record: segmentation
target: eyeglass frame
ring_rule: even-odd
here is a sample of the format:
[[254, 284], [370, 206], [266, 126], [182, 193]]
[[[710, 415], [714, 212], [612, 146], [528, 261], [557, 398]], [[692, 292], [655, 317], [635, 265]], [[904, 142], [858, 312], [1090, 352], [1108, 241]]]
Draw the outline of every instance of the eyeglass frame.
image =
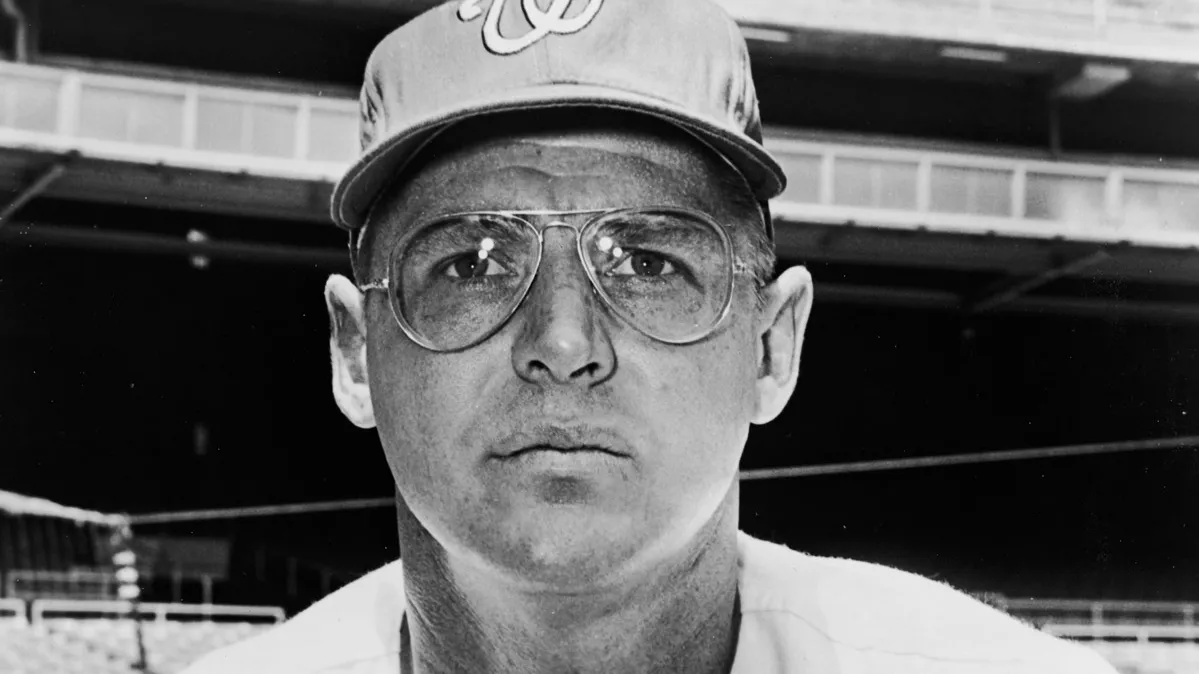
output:
[[[588, 279], [592, 292], [599, 296], [603, 306], [634, 329], [653, 340], [672, 345], [687, 345], [703, 340], [715, 332], [726, 319], [731, 309], [737, 275], [752, 275], [752, 269], [736, 254], [732, 239], [727, 229], [705, 213], [694, 209], [675, 206], [643, 206], [599, 209], [559, 210], [485, 210], [454, 212], [426, 218], [412, 227], [392, 245], [387, 262], [389, 275], [357, 286], [361, 292], [385, 291], [393, 317], [406, 336], [419, 346], [437, 353], [454, 353], [472, 348], [488, 340], [505, 327], [527, 299], [537, 278], [544, 255], [545, 231], [554, 227], [564, 227], [575, 231], [576, 255]], [[466, 345], [453, 348], [440, 348], [416, 332], [397, 308], [398, 299], [391, 297], [390, 273], [395, 271], [395, 255], [415, 236], [438, 222], [462, 216], [495, 216], [513, 219], [532, 229], [538, 238], [537, 256], [527, 283], [506, 315], [480, 337]], [[584, 232], [605, 217], [624, 212], [659, 212], [684, 214], [704, 222], [717, 232], [724, 246], [728, 279], [724, 304], [711, 324], [696, 336], [678, 339], [666, 339], [649, 333], [626, 315], [603, 289], [589, 263], [583, 247]], [[592, 214], [582, 225], [573, 225], [563, 220], [552, 220], [539, 227], [525, 217], [566, 217]]]

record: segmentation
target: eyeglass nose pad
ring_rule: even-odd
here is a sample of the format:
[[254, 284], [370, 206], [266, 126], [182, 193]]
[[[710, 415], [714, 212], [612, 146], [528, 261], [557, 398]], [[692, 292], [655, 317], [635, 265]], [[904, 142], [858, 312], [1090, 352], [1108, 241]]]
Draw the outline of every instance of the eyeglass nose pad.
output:
[[560, 227], [574, 230], [578, 235], [578, 228], [562, 220], [554, 220], [545, 224], [542, 229], [542, 232], [551, 228]]
[[[547, 231], [553, 228], [563, 228], [571, 230], [575, 236], [575, 249], [579, 248], [582, 232], [579, 227], [570, 224], [561, 220], [554, 220], [545, 224], [538, 233], [540, 238], [544, 256], [545, 235]], [[580, 259], [586, 269], [587, 261]]]
[[583, 229], [562, 220], [553, 220], [546, 223], [539, 232], [539, 236], [542, 242], [543, 251], [542, 255], [544, 256], [545, 233], [552, 228], [565, 228], [573, 231], [575, 236], [575, 248], [579, 262], [583, 265], [584, 274], [587, 278], [587, 281], [593, 295], [602, 301], [602, 295], [591, 277], [590, 262], [586, 259], [581, 247], [582, 241]]

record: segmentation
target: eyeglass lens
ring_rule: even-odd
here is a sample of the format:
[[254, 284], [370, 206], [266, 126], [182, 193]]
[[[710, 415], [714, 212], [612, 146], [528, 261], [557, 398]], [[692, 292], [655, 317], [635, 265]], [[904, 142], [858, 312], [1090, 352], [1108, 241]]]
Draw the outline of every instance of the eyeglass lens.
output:
[[[731, 287], [731, 254], [727, 238], [715, 224], [689, 213], [664, 209], [617, 211], [591, 221], [582, 233], [580, 244], [590, 278], [604, 301], [618, 315], [649, 336], [668, 342], [683, 342], [699, 338], [719, 320], [727, 304]], [[408, 328], [429, 345], [444, 350], [463, 348], [482, 340], [511, 315], [534, 280], [541, 246], [536, 228], [517, 217], [491, 214], [468, 214], [443, 218], [422, 227], [401, 241], [392, 258], [390, 293], [397, 313]]]

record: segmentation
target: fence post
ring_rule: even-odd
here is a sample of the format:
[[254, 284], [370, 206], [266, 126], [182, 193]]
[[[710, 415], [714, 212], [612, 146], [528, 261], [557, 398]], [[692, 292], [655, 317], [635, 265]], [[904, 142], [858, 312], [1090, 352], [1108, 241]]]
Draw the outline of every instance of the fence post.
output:
[[296, 118], [294, 138], [293, 157], [299, 160], [304, 160], [308, 158], [309, 150], [311, 119], [311, 100], [307, 97], [303, 97], [299, 101], [296, 111]]
[[195, 85], [191, 85], [185, 90], [182, 115], [181, 148], [192, 151], [196, 146], [198, 131], [199, 87]]
[[68, 71], [63, 76], [59, 89], [56, 125], [56, 133], [61, 136], [70, 137], [76, 134], [79, 118], [79, 104], [82, 85], [79, 73], [72, 71]]
[[831, 148], [824, 148], [821, 153], [820, 179], [819, 190], [819, 203], [823, 205], [831, 205], [834, 201], [835, 196], [834, 187], [834, 177], [835, 173], [834, 158], [833, 152]]

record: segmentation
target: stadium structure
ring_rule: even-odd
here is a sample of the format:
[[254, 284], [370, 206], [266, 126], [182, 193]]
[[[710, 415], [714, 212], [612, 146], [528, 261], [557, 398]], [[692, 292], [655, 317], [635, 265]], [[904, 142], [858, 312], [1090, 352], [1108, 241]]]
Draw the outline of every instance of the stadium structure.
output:
[[[1199, 0], [722, 0], [749, 40], [769, 146], [790, 174], [788, 190], [772, 204], [781, 265], [805, 263], [816, 277], [816, 302], [796, 398], [776, 423], [752, 432], [743, 464], [742, 528], [805, 551], [891, 564], [949, 582], [1053, 633], [1087, 643], [1128, 674], [1199, 672], [1199, 459], [1199, 265]], [[0, 490], [0, 610], [0, 672], [175, 672], [200, 653], [260, 631], [400, 552], [396, 541], [391, 480], [374, 437], [342, 422], [328, 394], [327, 328], [319, 293], [326, 274], [348, 271], [343, 234], [328, 223], [327, 198], [357, 148], [356, 88], [370, 49], [389, 31], [433, 4], [426, 0], [6, 0], [0, 3], [0, 180], [9, 194], [0, 207]]]

